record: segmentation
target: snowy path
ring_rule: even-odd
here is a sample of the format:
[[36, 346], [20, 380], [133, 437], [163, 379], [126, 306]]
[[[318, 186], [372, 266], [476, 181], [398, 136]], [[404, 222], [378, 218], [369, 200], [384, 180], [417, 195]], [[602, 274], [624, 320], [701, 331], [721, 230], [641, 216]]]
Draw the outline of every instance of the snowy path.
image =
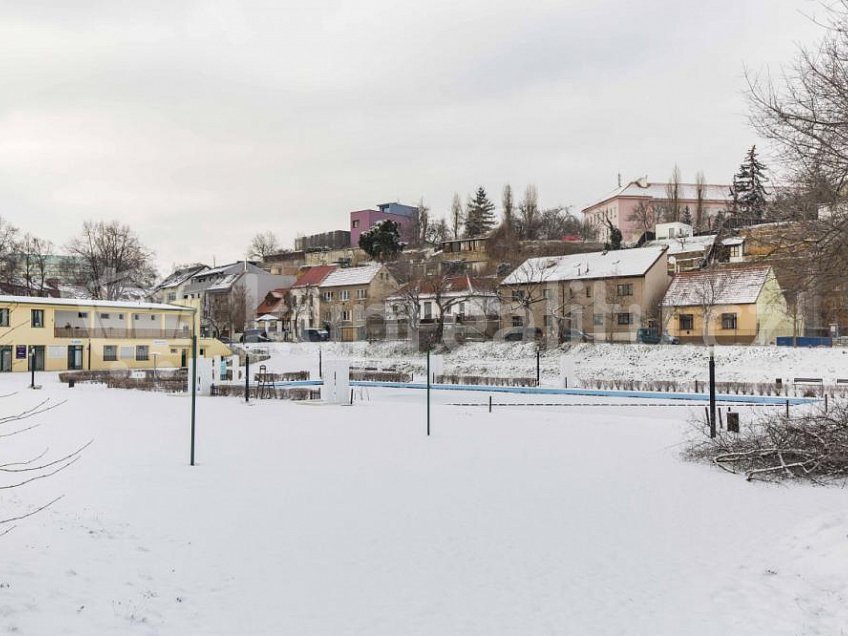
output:
[[[495, 410], [447, 405], [455, 395], [435, 396], [432, 438], [425, 438], [421, 393], [370, 389], [353, 408], [272, 401], [246, 406], [232, 397], [199, 400], [198, 467], [188, 468], [188, 401], [184, 398], [84, 386], [71, 390], [46, 380], [41, 395], [70, 399], [63, 407], [41, 417], [42, 427], [0, 443], [0, 457], [19, 457], [47, 442], [56, 453], [94, 437], [83, 461], [61, 475], [0, 499], [0, 510], [21, 510], [24, 504], [65, 492], [66, 498], [0, 540], [0, 633], [37, 634], [442, 634], [835, 634], [848, 625], [848, 511], [845, 490], [756, 484], [678, 459], [688, 408], [557, 407]], [[0, 401], [8, 411], [33, 401], [32, 391]], [[0, 392], [23, 382], [22, 376], [4, 376]]]

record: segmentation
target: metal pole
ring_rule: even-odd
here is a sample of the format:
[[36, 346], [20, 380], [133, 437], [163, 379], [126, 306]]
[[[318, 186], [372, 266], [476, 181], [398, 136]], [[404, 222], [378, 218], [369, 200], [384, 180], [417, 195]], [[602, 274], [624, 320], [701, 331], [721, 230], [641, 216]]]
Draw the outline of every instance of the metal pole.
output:
[[249, 351], [246, 350], [246, 357], [245, 380], [245, 402], [248, 403], [249, 401], [249, 390], [250, 370]]
[[30, 350], [30, 358], [31, 380], [31, 384], [30, 388], [33, 389], [35, 388], [35, 349], [31, 345]]
[[322, 364], [322, 351], [320, 347], [319, 348], [319, 359], [318, 363], [319, 369], [318, 368], [319, 374], [319, 379], [323, 379]]
[[430, 360], [430, 351], [428, 348], [427, 353], [426, 369], [427, 373], [426, 396], [427, 403], [426, 406], [427, 432], [427, 436], [430, 436], [430, 401], [431, 383]]
[[492, 412], [492, 396], [490, 395], [488, 399], [489, 414], [490, 413]]
[[709, 351], [709, 413], [710, 435], [711, 439], [716, 437], [716, 401], [715, 378], [715, 369], [714, 346], [710, 344]]
[[537, 346], [536, 357], [536, 387], [540, 386], [540, 376], [541, 378], [540, 369], [540, 350]]
[[191, 398], [191, 439], [190, 462], [191, 467], [195, 465], [195, 436], [196, 414], [196, 400], [197, 378], [197, 339], [196, 334], [192, 334], [192, 375]]

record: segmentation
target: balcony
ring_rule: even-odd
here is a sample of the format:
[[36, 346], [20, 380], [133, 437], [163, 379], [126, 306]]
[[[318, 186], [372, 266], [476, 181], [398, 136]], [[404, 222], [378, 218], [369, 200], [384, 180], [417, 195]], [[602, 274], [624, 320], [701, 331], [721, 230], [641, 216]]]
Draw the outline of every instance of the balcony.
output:
[[105, 327], [92, 329], [81, 327], [54, 327], [54, 337], [59, 338], [88, 339], [187, 339], [191, 336], [190, 330], [174, 329], [134, 329]]

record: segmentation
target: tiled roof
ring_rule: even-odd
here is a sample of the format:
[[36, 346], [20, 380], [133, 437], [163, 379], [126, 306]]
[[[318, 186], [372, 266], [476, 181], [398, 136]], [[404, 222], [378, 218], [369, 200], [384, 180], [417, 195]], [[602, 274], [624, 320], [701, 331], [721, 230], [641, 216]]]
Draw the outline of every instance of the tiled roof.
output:
[[505, 285], [612, 278], [630, 276], [642, 276], [651, 268], [667, 249], [663, 246], [648, 247], [585, 253], [554, 257], [541, 257], [528, 259], [501, 282]]
[[343, 268], [338, 269], [331, 273], [323, 282], [319, 287], [334, 287], [360, 285], [366, 285], [371, 283], [371, 282], [383, 266], [378, 263], [373, 263], [367, 265], [355, 267]]
[[671, 307], [708, 305], [722, 305], [751, 304], [756, 302], [770, 274], [771, 267], [767, 265], [745, 264], [681, 273], [674, 276], [662, 302], [662, 306]]
[[312, 267], [300, 274], [293, 286], [295, 288], [297, 288], [318, 285], [331, 273], [336, 269], [336, 266], [330, 265], [320, 265]]

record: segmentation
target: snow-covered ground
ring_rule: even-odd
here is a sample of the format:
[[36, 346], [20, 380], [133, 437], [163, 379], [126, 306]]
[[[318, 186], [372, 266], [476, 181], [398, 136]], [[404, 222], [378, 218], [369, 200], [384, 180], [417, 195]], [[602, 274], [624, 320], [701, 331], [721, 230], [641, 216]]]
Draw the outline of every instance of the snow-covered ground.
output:
[[[686, 379], [706, 381], [708, 376], [707, 347], [691, 345], [662, 346], [618, 344], [582, 344], [544, 351], [541, 360], [542, 382], [555, 383], [559, 377], [560, 357], [564, 356], [573, 362], [577, 376], [583, 379], [682, 380]], [[848, 348], [799, 348], [755, 346], [717, 346], [716, 350], [717, 380], [729, 382], [773, 382], [777, 378], [813, 377], [831, 381], [848, 378]], [[381, 365], [421, 372], [424, 367], [424, 354], [412, 353], [406, 343], [332, 343], [315, 343], [261, 345], [274, 353], [274, 359], [268, 362], [269, 369], [290, 370], [309, 370], [317, 377], [319, 349], [325, 359], [347, 359], [359, 366]], [[532, 344], [497, 342], [467, 344], [445, 355], [445, 372], [471, 375], [536, 377], [536, 347]]]
[[[4, 374], [0, 383], [4, 413], [16, 412], [43, 398], [68, 402], [38, 418], [39, 428], [0, 440], [0, 462], [23, 459], [49, 445], [53, 457], [93, 439], [82, 460], [64, 472], [21, 489], [0, 492], [0, 517], [18, 513], [62, 493], [66, 497], [0, 539], [0, 633], [93, 635], [102, 634], [361, 634], [365, 635], [482, 634], [838, 634], [848, 626], [848, 510], [845, 490], [754, 483], [678, 457], [690, 414], [687, 406], [627, 407], [596, 398], [550, 398], [573, 406], [507, 407], [451, 406], [456, 402], [486, 402], [485, 394], [434, 394], [431, 437], [425, 437], [423, 391], [360, 390], [352, 407], [274, 401], [246, 404], [235, 398], [200, 398], [198, 403], [197, 466], [189, 467], [189, 399], [81, 384], [71, 390], [44, 373], [42, 391], [28, 391], [26, 376]], [[527, 397], [495, 396], [498, 404]]]

